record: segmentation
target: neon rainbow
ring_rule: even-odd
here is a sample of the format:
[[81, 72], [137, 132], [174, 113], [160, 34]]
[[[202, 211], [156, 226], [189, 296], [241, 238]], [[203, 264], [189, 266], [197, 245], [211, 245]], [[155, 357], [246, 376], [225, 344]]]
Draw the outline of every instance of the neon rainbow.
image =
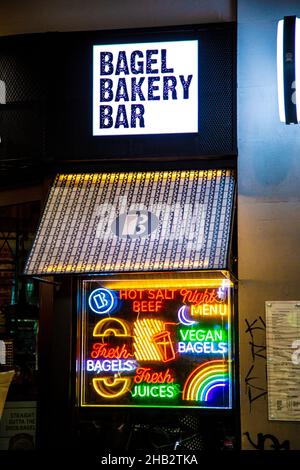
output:
[[209, 401], [211, 396], [212, 391], [219, 387], [225, 387], [229, 380], [227, 363], [221, 360], [216, 360], [212, 361], [209, 361], [202, 364], [191, 372], [184, 385], [182, 396], [182, 400], [193, 401]]

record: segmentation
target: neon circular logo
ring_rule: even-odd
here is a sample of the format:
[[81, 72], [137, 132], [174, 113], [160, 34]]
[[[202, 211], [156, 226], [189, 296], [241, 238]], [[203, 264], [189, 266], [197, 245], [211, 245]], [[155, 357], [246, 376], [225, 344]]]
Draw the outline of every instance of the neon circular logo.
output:
[[117, 236], [121, 238], [130, 239], [135, 239], [143, 237], [147, 237], [156, 230], [159, 224], [159, 220], [156, 215], [146, 210], [132, 210], [121, 214], [112, 222], [111, 229], [113, 233]]
[[99, 288], [94, 290], [93, 290], [89, 296], [88, 301], [89, 306], [94, 313], [99, 314], [105, 314], [109, 313], [113, 311], [116, 305], [116, 300], [113, 294], [110, 290], [103, 288]]

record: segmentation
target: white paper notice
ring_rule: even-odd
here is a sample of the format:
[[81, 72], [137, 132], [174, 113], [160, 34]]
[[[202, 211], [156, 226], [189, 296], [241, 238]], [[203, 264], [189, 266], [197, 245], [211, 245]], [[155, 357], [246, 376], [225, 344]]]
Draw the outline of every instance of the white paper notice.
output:
[[268, 301], [266, 304], [266, 329], [267, 351], [268, 398], [268, 402], [269, 420], [276, 420], [300, 421], [300, 301]]

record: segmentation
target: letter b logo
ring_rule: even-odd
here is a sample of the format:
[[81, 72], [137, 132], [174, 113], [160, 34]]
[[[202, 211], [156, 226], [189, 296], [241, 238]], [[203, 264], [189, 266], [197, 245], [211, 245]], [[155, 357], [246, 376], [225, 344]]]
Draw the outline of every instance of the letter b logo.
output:
[[146, 237], [157, 228], [158, 224], [158, 220], [156, 216], [150, 212], [145, 210], [134, 210], [127, 213], [120, 214], [114, 221], [111, 227], [114, 234], [121, 238], [126, 238], [135, 239], [141, 237]]
[[116, 305], [115, 299], [113, 294], [110, 290], [103, 288], [99, 288], [92, 291], [89, 296], [88, 302], [89, 306], [94, 313], [99, 314], [106, 314], [111, 312], [115, 309]]

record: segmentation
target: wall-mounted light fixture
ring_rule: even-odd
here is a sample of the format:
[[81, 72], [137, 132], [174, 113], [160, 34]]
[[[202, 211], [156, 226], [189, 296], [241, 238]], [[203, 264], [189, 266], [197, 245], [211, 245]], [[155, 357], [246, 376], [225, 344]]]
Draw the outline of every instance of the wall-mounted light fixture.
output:
[[300, 121], [300, 19], [295, 16], [287, 16], [278, 22], [277, 37], [277, 68], [278, 98], [280, 121], [289, 124], [293, 123], [297, 125]]

